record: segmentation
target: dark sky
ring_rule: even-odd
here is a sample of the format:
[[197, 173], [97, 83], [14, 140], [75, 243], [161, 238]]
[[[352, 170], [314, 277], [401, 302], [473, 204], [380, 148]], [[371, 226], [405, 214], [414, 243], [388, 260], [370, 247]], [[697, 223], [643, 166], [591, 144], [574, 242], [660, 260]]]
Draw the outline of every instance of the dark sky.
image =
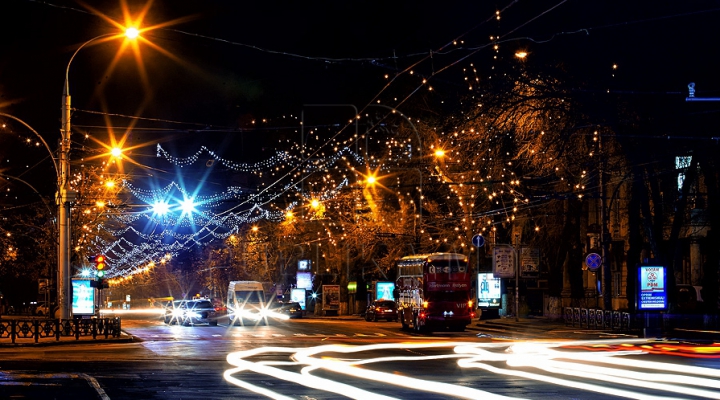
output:
[[[78, 130], [101, 138], [108, 123], [121, 131], [133, 121], [127, 115], [159, 120], [137, 122], [136, 128], [170, 129], [138, 131], [134, 140], [174, 141], [178, 151], [194, 152], [200, 144], [222, 144], [227, 153], [252, 158], [271, 152], [262, 131], [246, 132], [253, 120], [269, 119], [276, 126], [298, 124], [288, 116], [298, 116], [303, 110], [314, 123], [342, 123], [351, 110], [309, 109], [304, 104], [353, 104], [361, 108], [379, 94], [385, 105], [409, 96], [422, 76], [428, 76], [436, 88], [435, 102], [464, 92], [463, 69], [475, 67], [483, 74], [493, 69], [497, 57], [508, 61], [518, 49], [530, 52], [527, 63], [553, 65], [601, 90], [608, 89], [627, 94], [629, 100], [642, 107], [650, 97], [683, 107], [689, 81], [696, 82], [699, 96], [717, 96], [720, 92], [717, 20], [720, 16], [720, 1], [659, 1], [547, 0], [486, 2], [478, 1], [439, 2], [435, 1], [269, 1], [255, 2], [224, 0], [185, 1], [181, 0], [132, 1], [4, 0], [0, 29], [3, 39], [0, 49], [0, 111], [20, 117], [40, 132], [54, 149], [59, 136], [61, 96], [65, 67], [73, 51], [86, 40], [114, 30], [109, 20], [123, 22], [123, 4], [134, 16], [148, 5], [143, 27], [167, 24], [144, 35], [154, 46], [141, 42], [143, 76], [130, 50], [119, 55], [114, 69], [109, 69], [120, 45], [119, 40], [83, 48], [70, 69], [70, 88], [75, 109], [72, 122]], [[405, 75], [385, 90], [385, 74], [392, 76], [416, 63], [414, 76]], [[27, 161], [18, 162], [13, 151], [3, 165], [26, 169]], [[422, 118], [423, 111], [406, 107], [401, 110], [414, 117]], [[490, 36], [501, 35], [500, 49], [495, 53]], [[44, 157], [43, 150], [32, 150], [28, 157]], [[108, 120], [87, 110], [111, 114]], [[494, 11], [504, 9], [497, 21]]]
[[[416, 68], [427, 75], [473, 53], [457, 47], [476, 48], [489, 45], [491, 34], [514, 40], [501, 44], [501, 57], [511, 56], [518, 47], [532, 51], [528, 62], [564, 63], [589, 80], [607, 80], [613, 62], [624, 90], [680, 90], [691, 80], [708, 90], [719, 87], [712, 81], [720, 59], [712, 49], [719, 36], [713, 22], [720, 16], [720, 4], [716, 1], [519, 1], [484, 5], [486, 2], [358, 1], [297, 2], [297, 1], [89, 1], [87, 4], [67, 0], [6, 0], [2, 24], [3, 49], [0, 55], [0, 99], [6, 111], [46, 130], [56, 127], [64, 67], [73, 51], [81, 42], [114, 29], [104, 18], [122, 21], [121, 4], [125, 3], [134, 15], [149, 3], [144, 26], [178, 21], [156, 31], [148, 32], [145, 37], [172, 55], [174, 60], [142, 44], [147, 83], [140, 76], [130, 51], [121, 55], [112, 73], [107, 70], [119, 45], [119, 41], [82, 49], [69, 72], [75, 108], [231, 127], [246, 114], [270, 119], [288, 113], [298, 114], [304, 103], [352, 103], [361, 106], [370, 101], [385, 85], [384, 74], [399, 72], [433, 51], [442, 50]], [[439, 86], [443, 81], [454, 82], [459, 70], [473, 63], [486, 66], [492, 63], [493, 51], [487, 46], [434, 78]], [[498, 21], [485, 22], [496, 10], [509, 6]], [[463, 45], [440, 49], [462, 34]]]

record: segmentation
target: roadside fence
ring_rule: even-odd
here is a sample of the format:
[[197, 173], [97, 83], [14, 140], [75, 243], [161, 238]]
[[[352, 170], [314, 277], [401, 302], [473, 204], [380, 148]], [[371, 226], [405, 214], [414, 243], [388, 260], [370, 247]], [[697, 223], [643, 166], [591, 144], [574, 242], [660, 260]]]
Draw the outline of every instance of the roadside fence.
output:
[[611, 310], [592, 309], [573, 307], [566, 307], [564, 311], [564, 320], [566, 326], [576, 326], [589, 329], [599, 329], [612, 330], [627, 331], [631, 330], [631, 313]]
[[0, 340], [10, 338], [14, 345], [16, 340], [33, 339], [36, 344], [42, 338], [54, 338], [57, 342], [64, 338], [66, 340], [73, 337], [77, 340], [84, 339], [103, 339], [120, 337], [121, 331], [121, 319], [115, 318], [69, 319], [0, 319]]

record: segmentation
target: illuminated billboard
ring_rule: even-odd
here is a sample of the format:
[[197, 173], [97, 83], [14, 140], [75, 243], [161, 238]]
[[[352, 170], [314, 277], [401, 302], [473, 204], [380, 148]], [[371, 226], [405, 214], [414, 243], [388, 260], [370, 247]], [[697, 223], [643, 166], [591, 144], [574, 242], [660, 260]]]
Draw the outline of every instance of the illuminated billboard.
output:
[[95, 311], [95, 289], [91, 285], [92, 280], [84, 279], [72, 279], [72, 313], [75, 315], [94, 315]]
[[501, 288], [501, 278], [494, 277], [493, 273], [478, 273], [478, 307], [493, 308], [500, 308], [501, 304], [502, 291]]
[[667, 309], [667, 294], [665, 266], [656, 266], [640, 265], [638, 271], [637, 310], [663, 310]]
[[395, 287], [395, 282], [376, 282], [376, 289], [375, 300], [395, 300], [393, 294]]
[[301, 260], [298, 260], [298, 271], [310, 271], [311, 269], [311, 260], [305, 259]]
[[297, 272], [296, 279], [296, 287], [299, 288], [310, 290], [312, 290], [312, 273], [310, 272]]
[[306, 290], [301, 288], [294, 288], [291, 292], [291, 301], [299, 303], [302, 309], [302, 310], [306, 310]]

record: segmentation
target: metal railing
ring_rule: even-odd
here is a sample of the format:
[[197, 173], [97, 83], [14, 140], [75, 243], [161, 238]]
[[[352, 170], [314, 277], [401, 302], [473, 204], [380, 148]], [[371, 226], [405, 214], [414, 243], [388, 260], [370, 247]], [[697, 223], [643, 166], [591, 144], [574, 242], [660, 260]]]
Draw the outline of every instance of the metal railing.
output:
[[116, 338], [121, 336], [121, 318], [64, 319], [3, 319], [0, 319], [0, 340], [10, 338], [12, 343], [15, 344], [16, 340], [33, 339], [36, 344], [42, 338], [54, 338], [56, 342], [64, 338], [74, 338], [79, 341], [81, 337], [86, 338], [92, 337], [93, 340], [100, 338], [106, 339], [110, 337]]
[[589, 329], [603, 329], [610, 330], [627, 331], [631, 330], [631, 313], [611, 310], [592, 309], [573, 307], [566, 307], [564, 311], [564, 320], [566, 326], [576, 326]]

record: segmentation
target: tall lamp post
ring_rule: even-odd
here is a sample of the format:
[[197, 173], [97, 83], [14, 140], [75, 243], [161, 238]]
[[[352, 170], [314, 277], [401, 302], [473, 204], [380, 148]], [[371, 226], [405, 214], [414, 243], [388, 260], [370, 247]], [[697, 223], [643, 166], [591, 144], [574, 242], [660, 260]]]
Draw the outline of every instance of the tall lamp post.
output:
[[[67, 319], [72, 317], [72, 306], [71, 301], [72, 295], [70, 259], [71, 249], [71, 203], [77, 198], [77, 192], [70, 189], [70, 169], [69, 156], [71, 144], [71, 98], [69, 88], [69, 73], [72, 62], [80, 50], [91, 43], [103, 38], [112, 37], [122, 37], [122, 34], [112, 33], [107, 33], [95, 37], [81, 44], [75, 51], [68, 62], [65, 73], [65, 78], [62, 97], [61, 140], [59, 159], [58, 184], [58, 192], [55, 197], [58, 208], [58, 300], [60, 319]], [[133, 39], [137, 37], [138, 31], [134, 28], [128, 28], [123, 35], [128, 38]]]

